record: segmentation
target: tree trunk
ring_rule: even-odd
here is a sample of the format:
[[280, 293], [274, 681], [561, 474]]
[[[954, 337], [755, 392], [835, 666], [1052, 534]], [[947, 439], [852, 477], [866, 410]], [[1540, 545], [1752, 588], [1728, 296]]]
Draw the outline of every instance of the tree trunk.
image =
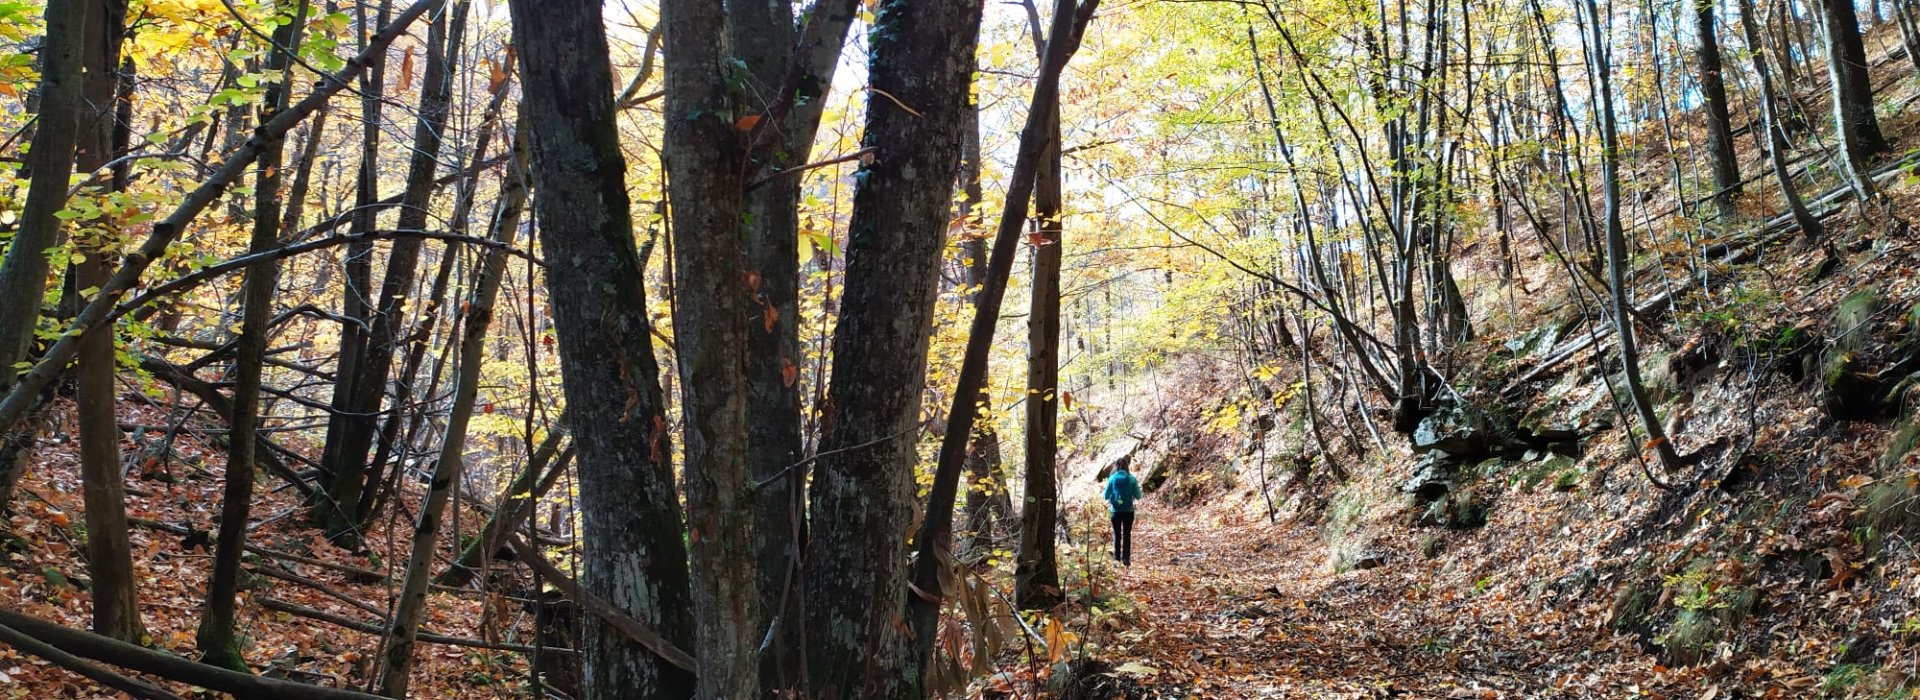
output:
[[[138, 608], [125, 508], [126, 499], [120, 445], [121, 434], [116, 416], [116, 335], [111, 323], [84, 332], [75, 370], [78, 378], [77, 404], [89, 574], [93, 601], [93, 628], [98, 634], [138, 643], [145, 634]], [[113, 130], [114, 104], [121, 47], [124, 36], [126, 5], [123, 0], [94, 0], [94, 9], [89, 9], [83, 62], [86, 73], [76, 152], [78, 170], [89, 173], [105, 167], [114, 157]], [[87, 259], [75, 266], [79, 288], [99, 287], [112, 272], [111, 262], [119, 252], [119, 241], [104, 237], [74, 242]]]
[[[669, 455], [671, 448], [647, 313], [643, 270], [633, 236], [604, 26], [598, 0], [512, 0], [513, 38], [521, 52], [522, 112], [532, 146], [534, 206], [540, 226], [570, 430], [577, 450], [584, 588], [653, 627], [682, 649], [692, 648], [694, 619], [681, 517]], [[581, 647], [585, 697], [607, 700], [692, 696], [695, 688], [693, 675], [641, 649], [604, 620], [585, 619]]]
[[944, 592], [941, 583], [949, 556], [953, 509], [969, 440], [979, 407], [974, 398], [985, 384], [988, 359], [1019, 237], [1025, 226], [1030, 201], [1051, 132], [1047, 125], [1059, 97], [1060, 72], [1079, 45], [1085, 28], [1100, 3], [1090, 0], [1077, 6], [1074, 0], [1056, 1], [1047, 48], [1040, 67], [993, 247], [985, 284], [970, 331], [929, 496], [926, 514], [916, 538], [916, 556], [912, 577], [914, 594], [907, 602], [907, 622], [910, 632], [913, 687], [901, 697], [925, 695], [926, 669], [931, 659]]
[[[1011, 508], [1004, 478], [998, 432], [992, 420], [992, 389], [983, 381], [975, 401], [980, 413], [989, 419], [976, 421], [967, 455], [966, 527], [971, 539], [959, 550], [970, 555], [983, 555], [999, 532], [999, 527]], [[983, 213], [981, 174], [982, 159], [979, 120], [979, 106], [977, 100], [968, 109], [969, 126], [964, 134], [961, 181], [962, 200], [956, 204], [966, 235], [960, 244], [964, 261], [967, 285], [972, 290], [968, 300], [978, 314], [983, 298], [980, 290], [986, 285], [989, 259], [981, 218]]]
[[799, 371], [803, 359], [799, 344], [799, 221], [802, 175], [788, 171], [808, 163], [835, 70], [858, 4], [853, 0], [818, 0], [810, 10], [806, 25], [796, 38], [790, 2], [741, 2], [729, 10], [728, 39], [752, 76], [745, 112], [765, 114], [782, 108], [768, 101], [780, 96], [783, 84], [796, 77], [800, 92], [781, 126], [779, 146], [748, 167], [760, 184], [745, 193], [746, 262], [758, 281], [756, 298], [761, 323], [748, 323], [746, 365], [748, 463], [754, 486], [754, 531], [760, 601], [756, 629], [772, 629], [771, 648], [761, 657], [761, 684], [764, 692], [799, 689], [801, 645], [797, 630], [803, 611], [798, 570], [806, 536], [804, 486], [797, 464], [804, 458]]
[[1040, 230], [1031, 247], [1033, 278], [1028, 321], [1029, 347], [1025, 412], [1025, 487], [1015, 579], [1015, 601], [1022, 609], [1045, 610], [1062, 600], [1055, 546], [1058, 517], [1057, 450], [1060, 305], [1062, 183], [1059, 106], [1057, 99], [1049, 105], [1051, 112], [1043, 116], [1047, 144], [1039, 162], [1034, 192], [1036, 221]]
[[1879, 127], [1874, 109], [1870, 69], [1852, 0], [1820, 0], [1820, 16], [1828, 51], [1828, 65], [1835, 121], [1845, 159], [1854, 171], [1861, 171], [1870, 159], [1887, 149], [1887, 143]]
[[[426, 610], [428, 586], [442, 516], [450, 496], [456, 491], [463, 471], [468, 430], [481, 381], [489, 328], [508, 257], [504, 248], [492, 248], [485, 255], [475, 284], [465, 305], [465, 319], [459, 345], [451, 406], [427, 494], [419, 509], [405, 575], [391, 624], [379, 686], [382, 696], [405, 698], [413, 665], [413, 651]], [[490, 238], [511, 247], [518, 233], [520, 212], [525, 198], [524, 178], [528, 168], [528, 154], [524, 137], [516, 137], [512, 165], [507, 171], [499, 212], [492, 222]]]
[[1723, 62], [1716, 35], [1714, 11], [1714, 0], [1694, 0], [1696, 15], [1696, 57], [1708, 131], [1708, 151], [1716, 192], [1714, 199], [1722, 216], [1732, 216], [1734, 202], [1740, 191], [1741, 177], [1733, 139], [1729, 105], [1723, 77]]
[[[360, 510], [369, 457], [379, 425], [379, 415], [393, 361], [404, 340], [406, 302], [411, 294], [424, 240], [416, 238], [396, 239], [389, 253], [378, 306], [373, 309], [362, 357], [352, 372], [341, 372], [338, 381], [351, 383], [347, 413], [329, 429], [322, 464], [328, 498], [322, 499], [319, 514], [330, 538], [345, 544], [358, 544], [365, 513]], [[451, 102], [452, 78], [450, 51], [460, 40], [448, 32], [449, 12], [437, 11], [427, 36], [418, 113], [404, 194], [396, 223], [399, 230], [426, 229], [442, 144]]]
[[[809, 677], [817, 698], [914, 697], [922, 664], [909, 657], [901, 615], [907, 601], [906, 525], [912, 522], [918, 420], [926, 377], [926, 361], [941, 260], [968, 107], [982, 0], [881, 0], [876, 7], [868, 80], [877, 99], [868, 101], [864, 145], [875, 150], [855, 176], [861, 183], [853, 201], [841, 315], [833, 337], [831, 383], [817, 474], [812, 483], [806, 598], [813, 602], [807, 623]], [[950, 426], [964, 442], [971, 425]]]
[[1591, 42], [1588, 46], [1589, 59], [1597, 79], [1599, 102], [1597, 113], [1602, 146], [1604, 220], [1608, 262], [1609, 283], [1613, 305], [1613, 315], [1628, 391], [1648, 438], [1648, 446], [1655, 449], [1663, 466], [1670, 471], [1682, 467], [1683, 462], [1656, 415], [1642, 381], [1633, 325], [1633, 308], [1630, 301], [1627, 276], [1628, 256], [1622, 223], [1619, 166], [1620, 155], [1611, 85], [1611, 65], [1607, 56], [1604, 26], [1596, 0], [1585, 0], [1592, 22], [1589, 26]]
[[[50, 266], [47, 250], [54, 247], [61, 236], [62, 223], [55, 215], [65, 207], [82, 109], [82, 65], [89, 15], [99, 11], [100, 0], [48, 0], [45, 11], [46, 33], [41, 49], [41, 78], [39, 106], [34, 132], [24, 165], [31, 178], [19, 225], [0, 265], [0, 299], [9, 300], [0, 306], [0, 392], [4, 392], [15, 384], [15, 364], [26, 358], [42, 308]], [[0, 433], [12, 428], [0, 422]]]
[[[1768, 134], [1767, 154], [1774, 175], [1796, 224], [1801, 227], [1803, 238], [1809, 241], [1819, 240], [1824, 234], [1824, 228], [1820, 221], [1808, 210], [1792, 180], [1787, 163], [1788, 146], [1781, 118], [1776, 109], [1778, 92], [1769, 69], [1766, 50], [1751, 51], [1751, 61], [1761, 89], [1761, 126]], [[1751, 0], [1739, 0], [1740, 18], [1745, 37], [1750, 46], [1763, 46], [1760, 33]]]
[[[255, 481], [262, 374], [279, 266], [271, 260], [248, 268], [244, 273], [241, 328], [233, 366], [234, 384], [222, 509], [216, 542], [214, 563], [196, 639], [203, 662], [238, 671], [249, 671], [235, 633], [235, 610], [241, 563]], [[256, 255], [277, 247], [282, 214], [280, 189], [285, 137], [275, 137], [262, 145], [255, 182], [255, 202], [249, 252]], [[292, 82], [287, 52], [275, 50], [269, 57], [269, 74], [277, 78], [268, 87], [263, 103], [269, 116], [287, 106]], [[276, 46], [298, 46], [298, 28], [304, 26], [308, 5], [302, 0], [294, 5], [288, 22], [277, 27], [273, 35]]]
[[757, 698], [759, 663], [755, 650], [760, 609], [753, 504], [749, 490], [746, 356], [749, 317], [764, 331], [778, 313], [759, 299], [761, 280], [745, 268], [745, 145], [759, 132], [741, 118], [757, 113], [734, 100], [744, 92], [728, 88], [726, 75], [735, 58], [728, 55], [726, 36], [729, 9], [711, 0], [665, 0], [660, 21], [670, 29], [665, 36], [665, 113], [686, 116], [666, 120], [663, 152], [668, 178], [674, 263], [674, 337], [685, 425], [683, 464], [697, 641], [695, 655], [700, 660], [699, 695], [704, 698]]

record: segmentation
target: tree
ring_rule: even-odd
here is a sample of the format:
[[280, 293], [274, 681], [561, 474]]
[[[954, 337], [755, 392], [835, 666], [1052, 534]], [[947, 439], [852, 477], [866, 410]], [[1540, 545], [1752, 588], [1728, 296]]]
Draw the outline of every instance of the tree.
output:
[[1591, 42], [1587, 45], [1590, 68], [1595, 78], [1595, 89], [1599, 96], [1597, 114], [1602, 146], [1602, 176], [1608, 279], [1612, 304], [1611, 312], [1619, 345], [1627, 391], [1644, 430], [1663, 467], [1675, 471], [1685, 464], [1655, 413], [1642, 379], [1633, 323], [1635, 318], [1628, 285], [1628, 255], [1622, 222], [1619, 166], [1620, 148], [1612, 94], [1610, 49], [1604, 34], [1605, 25], [1596, 0], [1585, 0], [1591, 22], [1587, 27]]
[[674, 251], [675, 347], [686, 428], [684, 469], [695, 613], [696, 657], [700, 659], [699, 696], [707, 698], [756, 698], [759, 664], [753, 653], [760, 608], [749, 485], [746, 360], [748, 313], [759, 282], [744, 269], [745, 157], [752, 130], [727, 82], [732, 59], [725, 51], [729, 9], [711, 0], [663, 0], [660, 21], [665, 27], [665, 114], [663, 158], [667, 173]]
[[[279, 274], [277, 262], [268, 261], [247, 268], [243, 278], [241, 329], [233, 363], [234, 385], [224, 490], [214, 561], [196, 641], [204, 662], [238, 671], [248, 671], [235, 631], [235, 606], [254, 485], [262, 379], [268, 329]], [[254, 192], [256, 198], [248, 253], [261, 254], [277, 247], [282, 216], [281, 185], [285, 137], [276, 137], [265, 143], [258, 158]], [[289, 104], [292, 81], [291, 53], [300, 43], [300, 29], [305, 23], [309, 3], [298, 0], [286, 9], [276, 5], [287, 21], [276, 28], [267, 72], [274, 77], [263, 100], [263, 123]]]
[[[16, 363], [25, 359], [38, 321], [50, 266], [47, 252], [59, 238], [62, 223], [55, 215], [65, 206], [82, 106], [82, 62], [89, 17], [101, 4], [96, 0], [47, 0], [45, 12], [46, 32], [42, 52], [41, 82], [36, 126], [25, 166], [31, 179], [20, 222], [0, 267], [0, 297], [10, 301], [0, 307], [0, 393], [14, 385]], [[0, 422], [0, 435], [13, 427]]]
[[817, 0], [808, 13], [805, 25], [796, 33], [790, 3], [740, 2], [730, 8], [727, 31], [732, 48], [749, 72], [743, 110], [765, 119], [780, 118], [779, 129], [750, 158], [745, 198], [746, 264], [757, 283], [753, 301], [760, 306], [761, 323], [748, 323], [746, 349], [748, 460], [754, 487], [754, 535], [758, 570], [760, 629], [772, 628], [772, 653], [762, 654], [762, 689], [792, 688], [798, 681], [799, 638], [795, 633], [802, 612], [798, 572], [805, 535], [804, 473], [798, 466], [804, 456], [799, 366], [804, 361], [799, 344], [799, 216], [803, 167], [809, 160], [837, 65], [858, 5], [855, 0]]
[[[126, 498], [120, 450], [121, 433], [115, 410], [117, 402], [117, 340], [112, 324], [86, 330], [80, 343], [75, 370], [78, 385], [75, 402], [80, 435], [81, 469], [87, 529], [88, 572], [92, 583], [94, 632], [125, 641], [139, 642], [145, 633], [139, 610], [125, 507]], [[90, 173], [106, 168], [116, 155], [114, 109], [127, 6], [123, 0], [96, 0], [88, 15], [82, 62], [85, 72], [76, 156], [79, 170]], [[75, 232], [75, 246], [86, 258], [75, 265], [73, 279], [80, 288], [96, 288], [105, 283], [111, 271], [110, 262], [121, 244], [103, 223]]]
[[[910, 656], [901, 616], [907, 603], [906, 530], [913, 509], [915, 448], [938, 275], [967, 115], [975, 48], [983, 3], [979, 0], [882, 0], [874, 8], [864, 146], [874, 150], [860, 169], [846, 247], [846, 274], [841, 313], [832, 341], [832, 374], [825, 425], [810, 494], [811, 512], [806, 579], [810, 608], [806, 628], [809, 675], [814, 697], [910, 697], [924, 662]], [[952, 425], [963, 441], [971, 425]]]
[[[576, 446], [584, 569], [580, 575], [582, 587], [658, 630], [679, 648], [692, 648], [694, 621], [682, 520], [669, 458], [671, 450], [647, 313], [643, 270], [634, 239], [614, 105], [611, 67], [599, 2], [595, 0], [512, 0], [513, 38], [520, 51], [523, 92], [521, 107], [531, 144], [535, 211], [547, 260], [546, 274], [568, 408], [567, 419]], [[604, 619], [586, 618], [581, 647], [585, 696], [598, 699], [686, 697], [695, 693], [693, 675], [630, 642]]]
[[[1027, 387], [1025, 407], [1025, 487], [1015, 579], [1016, 604], [1025, 609], [1048, 609], [1062, 600], [1055, 546], [1059, 512], [1057, 474], [1059, 391], [1060, 281], [1062, 262], [1062, 186], [1059, 99], [1047, 103], [1048, 112], [1042, 115], [1045, 147], [1038, 163], [1033, 195], [1037, 230], [1031, 239], [1033, 286], [1029, 305]], [[1045, 40], [1040, 36], [1037, 9], [1027, 3], [1037, 55], [1046, 56]]]
[[1768, 56], [1769, 52], [1761, 37], [1751, 0], [1739, 0], [1740, 19], [1745, 37], [1749, 45], [1757, 48], [1751, 52], [1751, 62], [1761, 90], [1761, 126], [1767, 134], [1767, 154], [1771, 168], [1794, 220], [1801, 229], [1803, 238], [1808, 241], [1818, 240], [1824, 233], [1824, 226], [1807, 208], [1792, 180], [1787, 163], [1788, 145], [1782, 120], [1777, 110], [1778, 92], [1769, 68]]
[[[1819, 0], [1819, 16], [1827, 48], [1828, 68], [1835, 122], [1845, 160], [1850, 169], [1858, 171], [1872, 158], [1887, 149], [1887, 143], [1881, 132], [1874, 111], [1870, 64], [1867, 59], [1853, 0]], [[1857, 181], [1862, 177], [1856, 172], [1852, 177]]]
[[1713, 198], [1723, 216], [1732, 215], [1734, 201], [1740, 192], [1741, 176], [1733, 141], [1731, 119], [1723, 76], [1723, 62], [1716, 35], [1713, 0], [1695, 0], [1696, 56], [1708, 134], [1708, 152], [1716, 192]]

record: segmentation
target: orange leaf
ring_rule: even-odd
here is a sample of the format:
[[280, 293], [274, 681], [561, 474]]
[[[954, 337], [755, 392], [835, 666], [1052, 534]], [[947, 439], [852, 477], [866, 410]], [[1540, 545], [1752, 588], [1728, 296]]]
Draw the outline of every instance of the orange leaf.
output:
[[774, 329], [780, 316], [778, 310], [770, 304], [765, 304], [763, 312], [764, 324], [767, 332], [772, 332]]
[[400, 75], [397, 90], [403, 92], [409, 89], [413, 81], [415, 66], [414, 54], [415, 48], [410, 46], [403, 57], [400, 68]]
[[734, 126], [736, 130], [744, 132], [752, 130], [760, 121], [763, 116], [759, 114], [749, 114], [738, 119]]
[[791, 388], [795, 385], [798, 373], [798, 367], [788, 358], [782, 357], [782, 376], [784, 386]]
[[1661, 437], [1648, 441], [1643, 447], [1643, 451], [1653, 449], [1661, 445], [1667, 441], [1667, 437]]

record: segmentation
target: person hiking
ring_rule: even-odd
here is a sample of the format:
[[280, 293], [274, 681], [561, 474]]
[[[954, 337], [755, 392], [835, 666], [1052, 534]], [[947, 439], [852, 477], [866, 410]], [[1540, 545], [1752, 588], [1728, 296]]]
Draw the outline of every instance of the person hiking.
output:
[[1131, 563], [1131, 535], [1135, 517], [1134, 504], [1141, 496], [1140, 484], [1129, 471], [1130, 458], [1123, 458], [1117, 463], [1114, 471], [1107, 481], [1103, 497], [1109, 505], [1114, 537], [1114, 558], [1129, 568]]

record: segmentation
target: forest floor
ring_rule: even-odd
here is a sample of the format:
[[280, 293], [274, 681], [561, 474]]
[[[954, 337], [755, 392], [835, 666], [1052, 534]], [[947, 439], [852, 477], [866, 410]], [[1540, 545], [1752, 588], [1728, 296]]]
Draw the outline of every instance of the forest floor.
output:
[[1814, 697], [1823, 696], [1823, 677], [1758, 663], [1738, 671], [1714, 665], [1670, 669], [1607, 624], [1607, 598], [1565, 599], [1512, 592], [1434, 559], [1410, 561], [1383, 553], [1366, 568], [1335, 574], [1327, 565], [1327, 547], [1318, 529], [1302, 524], [1235, 523], [1217, 511], [1156, 509], [1150, 501], [1141, 512], [1136, 534], [1134, 566], [1117, 574], [1110, 597], [1133, 611], [1125, 631], [1103, 633], [1114, 661], [1129, 660], [1115, 675], [1129, 677], [1129, 698], [1645, 698]]

